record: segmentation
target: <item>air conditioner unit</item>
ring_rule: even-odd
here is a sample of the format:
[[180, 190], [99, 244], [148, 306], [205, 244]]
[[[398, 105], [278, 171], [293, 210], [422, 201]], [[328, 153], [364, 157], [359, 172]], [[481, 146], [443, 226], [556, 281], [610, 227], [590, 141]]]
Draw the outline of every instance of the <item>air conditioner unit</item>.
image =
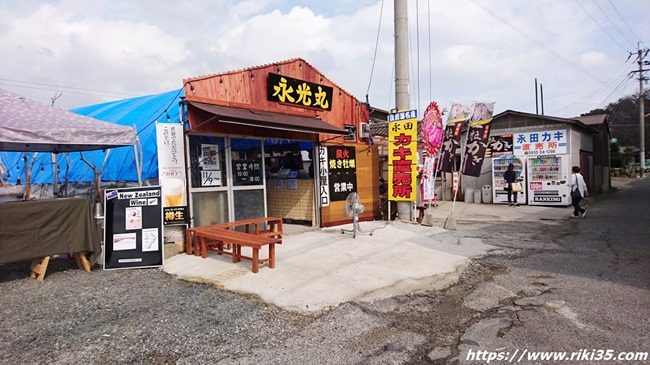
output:
[[361, 123], [360, 126], [360, 138], [365, 139], [370, 138], [370, 127], [368, 123]]
[[344, 129], [348, 132], [348, 135], [345, 135], [344, 138], [345, 141], [350, 141], [352, 142], [357, 140], [357, 135], [356, 137], [357, 131], [357, 127], [353, 125], [344, 125]]

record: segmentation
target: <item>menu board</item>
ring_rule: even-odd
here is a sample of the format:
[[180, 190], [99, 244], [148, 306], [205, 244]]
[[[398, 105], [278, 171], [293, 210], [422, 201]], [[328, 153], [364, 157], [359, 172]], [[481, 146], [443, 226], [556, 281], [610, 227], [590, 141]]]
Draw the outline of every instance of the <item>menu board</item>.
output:
[[155, 267], [162, 266], [164, 258], [163, 253], [163, 235], [162, 194], [160, 186], [146, 186], [148, 187], [124, 188], [107, 191], [104, 198], [105, 214], [104, 255], [103, 269], [113, 269]]

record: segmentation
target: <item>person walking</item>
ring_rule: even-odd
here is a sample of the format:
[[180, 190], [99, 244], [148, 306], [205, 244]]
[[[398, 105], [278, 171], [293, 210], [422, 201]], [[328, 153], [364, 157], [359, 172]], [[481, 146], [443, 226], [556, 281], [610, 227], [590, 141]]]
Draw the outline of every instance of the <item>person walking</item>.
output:
[[507, 198], [509, 206], [518, 206], [517, 200], [518, 192], [513, 191], [513, 185], [518, 179], [517, 173], [514, 169], [514, 164], [510, 163], [507, 169], [504, 173], [504, 179], [506, 183], [507, 191]]
[[580, 173], [580, 166], [572, 166], [572, 177], [570, 186], [571, 188], [571, 194], [572, 204], [574, 208], [574, 212], [572, 217], [576, 218], [582, 215], [582, 218], [585, 218], [587, 211], [580, 206], [580, 203], [583, 198], [589, 195], [586, 184], [583, 177]]

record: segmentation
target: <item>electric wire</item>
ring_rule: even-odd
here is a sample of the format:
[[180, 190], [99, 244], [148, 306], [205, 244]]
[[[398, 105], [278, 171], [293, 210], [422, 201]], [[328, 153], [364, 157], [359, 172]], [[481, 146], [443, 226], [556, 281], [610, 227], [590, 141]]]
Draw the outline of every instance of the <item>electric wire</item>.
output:
[[384, 0], [381, 1], [380, 11], [376, 41], [374, 53], [368, 86], [366, 93], [366, 102], [369, 103], [369, 93], [372, 81], [377, 55], [378, 47], [380, 36], [381, 27], [383, 15], [383, 10]]
[[416, 94], [417, 100], [416, 104], [417, 110], [421, 110], [420, 107], [420, 98], [421, 100], [420, 91], [420, 55], [419, 22], [419, 0], [416, 0], [416, 63], [417, 67], [416, 72], [417, 86], [417, 90]]
[[428, 31], [428, 59], [429, 65], [428, 63], [429, 83], [429, 102], [433, 100], [432, 91], [433, 87], [432, 82], [432, 69], [431, 46], [431, 23], [430, 14], [431, 16], [430, 9], [430, 1], [427, 1], [427, 9]]
[[610, 4], [615, 11], [619, 17], [630, 31], [634, 36], [636, 39], [640, 41], [641, 40], [640, 38], [629, 25], [622, 16], [621, 14], [611, 0], [608, 0]]
[[495, 18], [535, 44], [539, 47], [545, 50], [559, 59], [573, 68], [595, 80], [601, 82], [598, 78], [581, 68], [577, 66], [567, 59], [558, 53], [547, 47], [539, 41], [532, 37], [513, 25], [490, 9], [474, 0], [467, 0], [474, 4], [482, 9], [490, 15]]
[[595, 24], [600, 27], [601, 30], [611, 39], [617, 44], [624, 50], [627, 51], [627, 49], [617, 40], [599, 23], [584, 7], [578, 0], [575, 0], [575, 1], [583, 11], [584, 13], [588, 15]]
[[[42, 90], [59, 91], [65, 89], [67, 90], [63, 90], [68, 93], [97, 96], [115, 96], [115, 95], [123, 97], [124, 96], [136, 96], [138, 95], [127, 93], [115, 92], [92, 89], [73, 87], [49, 84], [24, 81], [4, 78], [0, 78], [0, 84], [1, 84], [26, 88]], [[34, 86], [26, 86], [28, 85], [36, 85]], [[71, 90], [79, 90], [77, 91], [69, 91]], [[28, 84], [26, 85], [19, 85], [21, 84]], [[96, 93], [100, 93], [99, 95]]]
[[[578, 100], [561, 108], [553, 110], [553, 113], [559, 113], [566, 110], [572, 110], [581, 111], [588, 110], [590, 111], [604, 104], [614, 95], [629, 86], [631, 81], [626, 75], [623, 77], [618, 77], [610, 79], [610, 81], [620, 80], [615, 86], [607, 84], [602, 88], [594, 93], [590, 92]], [[575, 90], [549, 99], [559, 98], [564, 95], [570, 94], [575, 96], [580, 91], [584, 91], [598, 85], [591, 85], [593, 86], [583, 88], [579, 90]], [[603, 94], [603, 92], [608, 92], [608, 96], [601, 97], [597, 96]], [[581, 114], [577, 112], [573, 114]]]
[[623, 33], [617, 25], [613, 21], [609, 16], [595, 0], [592, 0], [601, 12], [609, 21], [614, 27], [621, 36], [634, 47], [634, 41], [630, 40], [625, 33]]

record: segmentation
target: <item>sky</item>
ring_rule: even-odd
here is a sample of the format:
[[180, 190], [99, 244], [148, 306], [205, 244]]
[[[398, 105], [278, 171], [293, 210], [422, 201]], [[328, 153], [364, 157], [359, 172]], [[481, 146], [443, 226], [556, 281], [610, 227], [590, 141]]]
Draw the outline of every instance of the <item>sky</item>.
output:
[[[294, 58], [303, 58], [332, 81], [362, 101], [368, 100], [373, 107], [389, 110], [395, 107], [394, 67], [394, 1], [378, 0], [193, 0], [183, 1], [161, 0], [3, 0], [0, 5], [0, 87], [44, 103], [67, 109], [127, 98], [161, 93], [181, 88], [183, 79], [262, 65]], [[423, 111], [432, 100], [447, 109], [453, 102], [495, 102], [494, 114], [509, 110], [569, 118], [600, 108], [625, 96], [638, 94], [637, 50], [650, 48], [650, 24], [647, 20], [648, 0], [408, 0], [409, 48], [409, 108]]]

